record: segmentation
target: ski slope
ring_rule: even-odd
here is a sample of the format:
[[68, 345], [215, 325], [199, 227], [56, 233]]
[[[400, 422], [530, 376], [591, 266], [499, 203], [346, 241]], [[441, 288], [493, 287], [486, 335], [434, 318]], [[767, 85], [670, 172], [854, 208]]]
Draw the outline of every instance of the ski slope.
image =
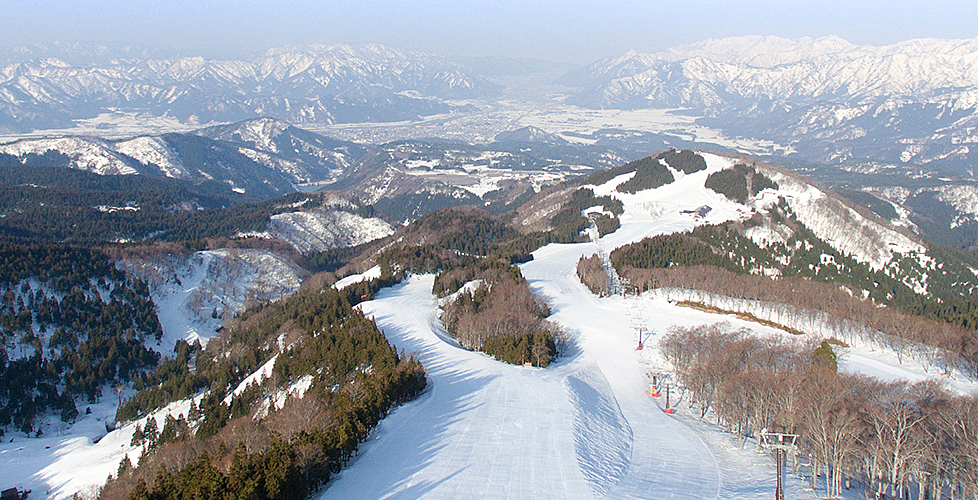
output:
[[[636, 297], [596, 297], [579, 282], [575, 270], [578, 258], [609, 251], [647, 236], [686, 230], [699, 225], [750, 216], [750, 209], [702, 187], [707, 175], [731, 164], [728, 159], [704, 154], [709, 169], [689, 175], [676, 174], [675, 183], [632, 195], [613, 192], [625, 207], [620, 229], [593, 242], [543, 247], [521, 269], [535, 294], [548, 303], [554, 320], [570, 335], [570, 348], [547, 369], [512, 366], [460, 348], [440, 324], [436, 299], [431, 295], [433, 276], [414, 276], [361, 304], [397, 348], [418, 354], [427, 371], [429, 386], [419, 399], [400, 407], [382, 421], [353, 462], [317, 495], [323, 499], [374, 498], [559, 498], [580, 499], [603, 498], [749, 499], [768, 497], [774, 490], [773, 460], [690, 414], [682, 392], [673, 395], [674, 417], [662, 412], [663, 400], [646, 397], [648, 371], [666, 369], [656, 353], [655, 340], [672, 325], [692, 326], [723, 321], [767, 335], [787, 335], [782, 331], [724, 316], [678, 307], [651, 293]], [[0, 485], [33, 488], [31, 498], [69, 498], [78, 490], [89, 497], [127, 454], [135, 461], [139, 449], [129, 446], [134, 425], [107, 432], [105, 425], [116, 414], [112, 397], [107, 397], [73, 427], [34, 438], [7, 435], [0, 445]], [[939, 377], [936, 369], [925, 370], [868, 346], [856, 345], [839, 359], [842, 369], [887, 379]], [[159, 303], [161, 314], [172, 318], [162, 326], [171, 339], [193, 333], [193, 324], [179, 319], [192, 290], [203, 282], [207, 261], [181, 276], [183, 287]], [[787, 498], [817, 498], [802, 480], [786, 481]], [[643, 351], [635, 351], [637, 324], [654, 333]], [[187, 411], [188, 400], [167, 406], [155, 418]], [[597, 195], [612, 194], [614, 186], [628, 178], [626, 174], [594, 189]], [[712, 207], [704, 219], [680, 212], [704, 205]], [[952, 386], [963, 393], [978, 385], [957, 379]], [[348, 281], [367, 278], [377, 270], [371, 270]]]
[[[637, 315], [649, 318], [651, 327], [660, 332], [672, 324], [698, 324], [717, 320], [716, 316], [658, 301], [594, 296], [579, 281], [574, 270], [580, 256], [608, 250], [649, 235], [686, 229], [700, 222], [678, 211], [707, 204], [714, 208], [708, 219], [713, 223], [742, 215], [737, 206], [702, 188], [706, 175], [727, 165], [721, 157], [708, 157], [710, 168], [652, 192], [620, 196], [626, 207], [621, 229], [595, 243], [551, 245], [538, 250], [522, 270], [537, 295], [547, 301], [553, 313], [551, 319], [561, 324], [572, 338], [572, 350], [546, 369], [520, 367], [497, 362], [482, 354], [463, 350], [443, 329], [432, 292], [433, 276], [416, 276], [378, 294], [375, 300], [360, 305], [399, 349], [416, 352], [426, 367], [430, 385], [420, 399], [399, 408], [380, 424], [355, 461], [324, 489], [321, 499], [364, 498], [618, 498], [749, 499], [768, 495], [774, 490], [773, 463], [767, 456], [735, 445], [731, 439], [706, 425], [662, 413], [660, 400], [645, 396], [647, 363], [654, 362], [654, 350], [635, 351], [636, 339], [631, 327]], [[796, 480], [788, 487], [792, 498], [814, 497]], [[608, 184], [625, 181], [626, 175]]]

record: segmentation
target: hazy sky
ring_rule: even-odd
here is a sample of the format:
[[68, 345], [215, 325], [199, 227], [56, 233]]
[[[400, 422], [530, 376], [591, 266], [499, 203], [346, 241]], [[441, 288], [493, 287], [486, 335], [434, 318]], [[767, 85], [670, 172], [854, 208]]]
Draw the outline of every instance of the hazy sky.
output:
[[288, 44], [370, 42], [455, 55], [503, 55], [585, 63], [632, 49], [649, 52], [711, 38], [754, 34], [790, 37], [836, 35], [856, 43], [881, 45], [919, 37], [958, 38], [978, 37], [978, 0], [869, 2], [857, 0], [689, 1], [480, 0], [289, 0], [269, 1], [247, 0], [0, 0], [4, 20], [0, 38], [0, 47], [56, 41], [110, 42], [172, 48], [182, 54], [219, 58], [249, 57], [268, 48]]

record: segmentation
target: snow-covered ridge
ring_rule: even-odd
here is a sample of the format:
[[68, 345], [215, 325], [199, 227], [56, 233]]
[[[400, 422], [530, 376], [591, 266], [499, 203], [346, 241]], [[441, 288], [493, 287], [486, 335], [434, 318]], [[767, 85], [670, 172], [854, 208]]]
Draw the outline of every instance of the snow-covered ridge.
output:
[[128, 140], [117, 142], [111, 145], [115, 151], [126, 155], [148, 165], [157, 165], [167, 177], [185, 179], [190, 177], [190, 173], [179, 156], [160, 137], [142, 136]]
[[302, 253], [359, 245], [391, 234], [395, 231], [390, 224], [378, 218], [365, 218], [345, 211], [325, 209], [327, 210], [302, 211], [279, 214], [272, 217], [269, 223], [269, 233], [289, 243]]
[[909, 188], [900, 186], [868, 187], [862, 189], [893, 205], [899, 217], [898, 223], [907, 227], [915, 227], [914, 221], [909, 220], [912, 214], [911, 210], [915, 211], [922, 215], [933, 216], [926, 210], [932, 208], [929, 202], [934, 201], [946, 205], [948, 220], [941, 222], [946, 222], [951, 229], [978, 223], [978, 185], [968, 182], [957, 183], [949, 182], [941, 185], [915, 188]]
[[[103, 175], [130, 175], [140, 173], [122, 159], [118, 153], [129, 154], [124, 151], [134, 152], [133, 144], [124, 144], [123, 150], [117, 150], [113, 144], [95, 138], [65, 137], [63, 138], [22, 140], [7, 144], [0, 145], [0, 154], [6, 154], [17, 157], [23, 157], [27, 155], [42, 155], [49, 152], [54, 152], [66, 155], [71, 159], [75, 168]], [[145, 150], [148, 156], [150, 150]]]
[[614, 81], [619, 91], [638, 95], [647, 90], [654, 92], [648, 99], [656, 99], [655, 93], [667, 92], [657, 84], [666, 81], [665, 71], [681, 71], [680, 81], [705, 100], [720, 93], [731, 93], [743, 97], [779, 100], [825, 96], [869, 97], [922, 95], [940, 89], [978, 87], [978, 38], [966, 40], [912, 40], [882, 47], [856, 45], [836, 37], [793, 40], [776, 37], [747, 36], [706, 41], [653, 54], [630, 53], [596, 62], [584, 70], [587, 80], [595, 84]]
[[795, 216], [819, 238], [844, 254], [850, 255], [858, 261], [867, 264], [874, 270], [881, 270], [893, 259], [894, 254], [925, 253], [926, 247], [892, 227], [885, 226], [882, 222], [866, 218], [836, 197], [831, 196], [796, 176], [779, 169], [759, 165], [758, 169], [779, 185], [778, 195], [785, 199]]
[[[44, 112], [48, 124], [56, 117], [63, 120], [91, 117], [91, 103], [95, 102], [103, 108], [152, 110], [154, 114], [175, 116], [186, 122], [206, 123], [240, 119], [240, 111], [247, 109], [259, 116], [275, 113], [292, 121], [333, 123], [336, 106], [329, 104], [333, 97], [346, 94], [348, 104], [357, 104], [381, 94], [392, 96], [407, 92], [443, 99], [466, 99], [496, 94], [498, 87], [484, 79], [466, 73], [460, 65], [446, 58], [425, 52], [400, 50], [378, 45], [339, 45], [284, 46], [251, 60], [213, 60], [200, 57], [103, 59], [75, 64], [55, 58], [27, 59], [0, 67], [0, 106], [7, 111], [0, 116], [0, 125], [13, 126], [33, 120]], [[415, 98], [413, 105], [431, 105]]]
[[[285, 122], [265, 118], [239, 122], [231, 125], [199, 129], [192, 134], [172, 135], [143, 135], [120, 140], [108, 140], [85, 136], [71, 136], [59, 138], [24, 139], [0, 145], [0, 153], [14, 156], [22, 162], [27, 162], [30, 155], [61, 154], [68, 158], [66, 166], [103, 175], [128, 174], [149, 174], [181, 179], [215, 179], [225, 182], [238, 192], [271, 196], [297, 190], [299, 185], [334, 182], [355, 163], [366, 150], [360, 145], [338, 141], [313, 133], [297, 129]], [[242, 166], [229, 169], [228, 164]], [[37, 159], [31, 159], [32, 164], [37, 164]]]
[[961, 214], [952, 224], [952, 228], [967, 221], [975, 221], [978, 217], [978, 186], [972, 185], [955, 185], [939, 188], [935, 194], [937, 198], [955, 208]]
[[[927, 248], [898, 228], [880, 219], [864, 216], [836, 195], [824, 191], [797, 175], [776, 167], [760, 163], [754, 163], [757, 170], [777, 183], [778, 190], [766, 189], [743, 205], [705, 187], [705, 180], [710, 175], [745, 161], [743, 157], [722, 155], [700, 152], [709, 167], [705, 170], [687, 175], [676, 175], [676, 181], [659, 188], [631, 194], [617, 192], [616, 187], [630, 178], [634, 173], [623, 174], [600, 186], [590, 186], [597, 196], [609, 195], [622, 201], [627, 211], [621, 219], [623, 224], [640, 210], [655, 219], [668, 215], [680, 207], [686, 207], [683, 213], [694, 225], [722, 223], [731, 220], [746, 220], [755, 213], [768, 211], [783, 197], [793, 215], [817, 236], [843, 255], [847, 255], [875, 270], [885, 269], [903, 256], [926, 257]], [[789, 228], [765, 226], [751, 227], [745, 234], [761, 247], [784, 242], [793, 234]], [[711, 207], [704, 217], [695, 218], [695, 210], [702, 206]]]

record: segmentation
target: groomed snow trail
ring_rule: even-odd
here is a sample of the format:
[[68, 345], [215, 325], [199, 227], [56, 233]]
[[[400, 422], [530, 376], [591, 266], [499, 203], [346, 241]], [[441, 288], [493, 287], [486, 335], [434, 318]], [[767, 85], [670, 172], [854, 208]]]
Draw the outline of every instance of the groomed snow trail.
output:
[[[621, 353], [629, 354], [630, 346], [619, 345], [628, 339], [613, 339], [607, 352], [618, 356], [589, 356], [584, 349], [580, 354], [544, 370], [504, 364], [458, 347], [441, 327], [431, 289], [433, 276], [420, 276], [386, 290], [362, 306], [398, 348], [417, 352], [425, 364], [430, 387], [418, 401], [403, 406], [382, 422], [355, 462], [327, 487], [322, 498], [598, 498], [606, 495], [610, 498], [729, 498], [718, 496], [719, 479], [711, 453], [693, 431], [660, 411], [642, 392], [643, 380], [637, 362], [621, 363]], [[625, 321], [594, 298], [594, 320]]]
[[[402, 406], [382, 422], [354, 461], [332, 481], [322, 493], [321, 499], [368, 498], [563, 498], [750, 499], [774, 490], [773, 465], [766, 456], [724, 445], [724, 436], [709, 435], [705, 442], [704, 433], [663, 412], [654, 399], [645, 395], [645, 361], [636, 350], [630, 315], [636, 305], [647, 308], [654, 328], [664, 330], [669, 324], [715, 322], [717, 317], [657, 302], [595, 297], [579, 282], [574, 270], [579, 258], [655, 234], [679, 231], [705, 222], [679, 213], [679, 209], [711, 205], [710, 223], [741, 216], [735, 205], [702, 188], [706, 175], [723, 167], [726, 160], [710, 155], [708, 171], [681, 177], [672, 185], [658, 189], [655, 198], [622, 195], [626, 210], [620, 230], [594, 243], [551, 245], [534, 252], [534, 259], [520, 268], [536, 294], [550, 305], [553, 320], [565, 327], [573, 340], [573, 350], [546, 369], [527, 368], [500, 363], [484, 355], [459, 348], [442, 327], [431, 291], [434, 276], [415, 276], [360, 305], [399, 349], [417, 353], [425, 366], [430, 386], [418, 400]], [[655, 316], [663, 310], [679, 313], [680, 318]]]

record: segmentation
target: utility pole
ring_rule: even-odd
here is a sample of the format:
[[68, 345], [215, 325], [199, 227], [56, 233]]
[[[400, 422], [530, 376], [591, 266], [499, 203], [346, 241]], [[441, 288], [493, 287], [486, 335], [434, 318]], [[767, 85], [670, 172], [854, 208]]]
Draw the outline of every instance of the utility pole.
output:
[[796, 450], [796, 441], [799, 436], [794, 434], [771, 432], [764, 429], [759, 433], [760, 445], [762, 448], [774, 450], [776, 459], [776, 485], [775, 500], [784, 500], [784, 496], [782, 480], [783, 474], [783, 457], [786, 452]]
[[666, 396], [665, 407], [664, 412], [668, 414], [673, 414], [674, 410], [670, 407], [670, 384], [666, 383], [665, 385], [666, 389]]

